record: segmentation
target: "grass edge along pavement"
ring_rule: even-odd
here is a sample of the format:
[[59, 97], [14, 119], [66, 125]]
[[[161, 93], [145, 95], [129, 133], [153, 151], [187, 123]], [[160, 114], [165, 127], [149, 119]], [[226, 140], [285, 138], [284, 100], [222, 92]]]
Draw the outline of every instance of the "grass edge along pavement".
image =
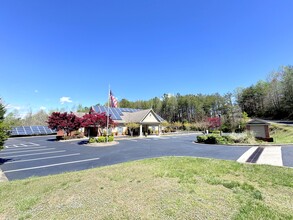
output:
[[44, 177], [38, 177], [15, 181], [0, 183], [0, 219], [67, 219], [71, 218], [80, 219], [133, 219], [137, 218], [148, 219], [275, 219], [293, 219], [293, 169], [263, 165], [241, 164], [237, 162], [187, 157], [164, 157], [130, 162], [87, 170]]

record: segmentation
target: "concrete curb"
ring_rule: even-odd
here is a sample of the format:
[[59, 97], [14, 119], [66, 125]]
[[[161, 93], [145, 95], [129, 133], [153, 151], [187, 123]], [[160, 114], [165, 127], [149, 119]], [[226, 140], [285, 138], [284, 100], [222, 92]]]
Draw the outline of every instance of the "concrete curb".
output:
[[293, 143], [291, 144], [211, 144], [199, 143], [195, 141], [193, 141], [194, 144], [198, 144], [212, 146], [220, 146], [241, 147], [293, 147]]
[[87, 144], [84, 146], [95, 147], [105, 147], [117, 145], [120, 143], [116, 141], [112, 141], [114, 142], [102, 143], [95, 143]]
[[5, 182], [10, 181], [8, 179], [2, 170], [0, 168], [0, 182]]
[[62, 140], [54, 140], [57, 142], [61, 142], [59, 143], [66, 142], [70, 142], [79, 141], [88, 140], [87, 136], [86, 138], [78, 138], [74, 139]]
[[115, 137], [115, 140], [138, 140], [140, 139], [155, 138], [167, 137], [172, 136], [177, 136], [181, 135], [181, 136], [185, 135], [189, 135], [200, 134], [198, 133], [191, 132], [189, 133], [180, 133], [164, 134], [159, 135], [161, 136], [157, 135], [148, 135], [147, 137], [143, 136], [141, 137], [137, 136], [133, 137]]

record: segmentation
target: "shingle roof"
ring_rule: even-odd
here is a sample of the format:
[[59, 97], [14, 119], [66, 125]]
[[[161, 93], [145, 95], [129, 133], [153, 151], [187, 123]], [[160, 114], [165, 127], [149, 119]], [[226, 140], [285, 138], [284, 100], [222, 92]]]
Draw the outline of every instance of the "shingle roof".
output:
[[127, 112], [123, 113], [123, 116], [121, 116], [122, 120], [127, 123], [129, 122], [133, 122], [137, 123], [142, 121], [151, 110], [152, 109], [146, 109], [148, 110], [143, 110], [131, 113]]

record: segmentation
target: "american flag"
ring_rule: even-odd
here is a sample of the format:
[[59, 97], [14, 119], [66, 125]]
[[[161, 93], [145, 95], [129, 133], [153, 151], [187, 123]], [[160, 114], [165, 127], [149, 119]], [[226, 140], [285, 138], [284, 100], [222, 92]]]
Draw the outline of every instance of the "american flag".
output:
[[118, 102], [114, 95], [113, 94], [111, 90], [110, 93], [110, 99], [111, 103], [110, 101], [110, 106], [116, 108], [118, 107]]

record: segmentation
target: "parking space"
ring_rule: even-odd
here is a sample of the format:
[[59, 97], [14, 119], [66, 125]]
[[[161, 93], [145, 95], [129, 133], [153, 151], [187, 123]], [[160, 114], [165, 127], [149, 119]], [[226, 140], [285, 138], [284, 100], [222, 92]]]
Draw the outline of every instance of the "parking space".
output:
[[[103, 147], [91, 147], [84, 145], [82, 141], [62, 142], [53, 141], [54, 137], [44, 137], [16, 138], [9, 139], [4, 150], [0, 151], [0, 167], [9, 180], [22, 179], [34, 176], [43, 176], [61, 173], [65, 172], [83, 170], [95, 167], [110, 165], [133, 160], [166, 156], [186, 156], [221, 159], [226, 160], [237, 160], [252, 147], [227, 146], [194, 144], [195, 134], [186, 135], [153, 137], [131, 139], [133, 138], [120, 140], [118, 145]], [[285, 149], [282, 148], [284, 164], [286, 166], [293, 166], [292, 161], [293, 148], [288, 147]]]
[[[95, 154], [88, 154], [79, 152], [75, 149], [70, 147], [71, 143], [64, 147], [56, 142], [49, 141], [43, 142], [47, 145], [33, 142], [33, 138], [32, 138], [27, 141], [29, 139], [13, 139], [12, 142], [18, 142], [6, 145], [4, 150], [0, 152], [1, 164], [1, 168], [6, 176], [9, 180], [26, 178], [32, 176], [40, 176], [53, 174], [77, 170], [87, 169], [95, 166], [94, 162], [100, 159]], [[37, 142], [41, 139], [36, 138]]]

